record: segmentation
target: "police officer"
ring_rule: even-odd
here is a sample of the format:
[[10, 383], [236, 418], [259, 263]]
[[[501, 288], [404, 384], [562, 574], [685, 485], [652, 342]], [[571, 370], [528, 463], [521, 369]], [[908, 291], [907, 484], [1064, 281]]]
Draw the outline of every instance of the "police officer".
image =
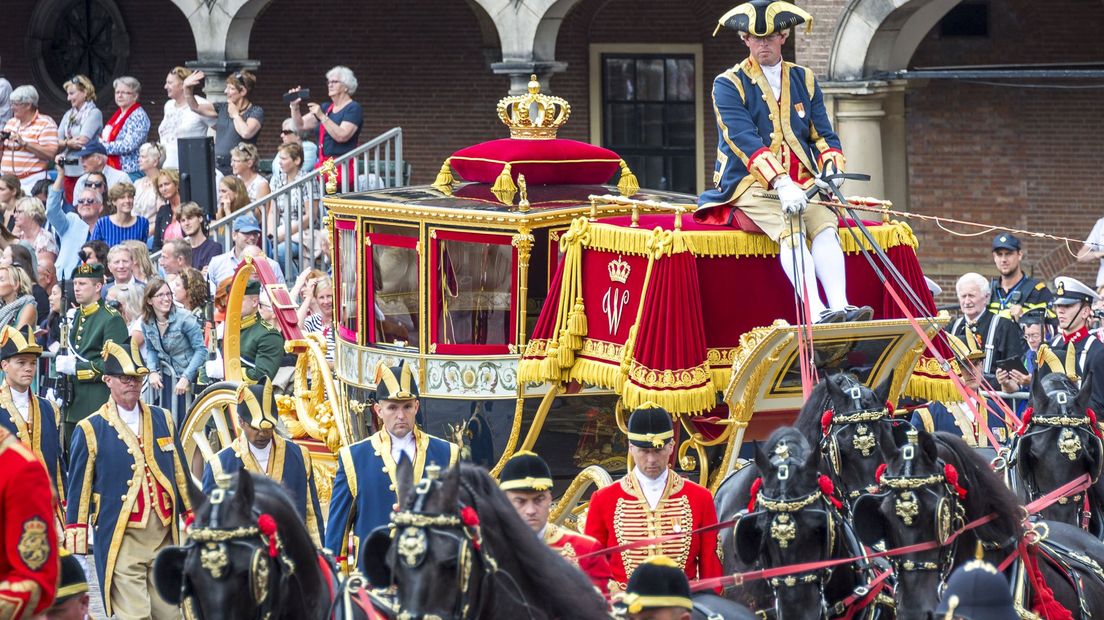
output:
[[1044, 282], [1027, 276], [1021, 266], [1023, 254], [1020, 240], [1010, 233], [1000, 233], [994, 237], [992, 245], [993, 260], [1000, 275], [991, 280], [989, 309], [999, 315], [1017, 322], [1026, 312], [1049, 312], [1048, 305], [1053, 295]]
[[65, 472], [59, 424], [60, 412], [54, 403], [33, 393], [31, 389], [42, 350], [35, 340], [31, 326], [24, 333], [11, 326], [5, 326], [0, 332], [0, 369], [4, 374], [4, 381], [0, 385], [0, 425], [19, 438], [46, 465], [60, 504], [64, 504], [65, 492]]
[[[252, 382], [260, 382], [263, 378], [274, 379], [284, 357], [284, 338], [277, 328], [260, 317], [258, 313], [261, 284], [256, 280], [251, 280], [247, 285], [241, 304], [241, 320], [239, 342], [240, 361], [246, 378]], [[209, 379], [224, 379], [225, 373], [222, 359], [216, 359], [205, 362], [205, 372]]]
[[605, 595], [609, 596], [611, 585], [616, 587], [606, 556], [598, 555], [579, 561], [577, 557], [601, 550], [603, 546], [595, 539], [556, 525], [548, 521], [552, 503], [552, 475], [548, 464], [537, 454], [527, 451], [521, 451], [512, 456], [503, 467], [498, 484], [522, 519], [545, 543], [557, 551], [562, 557], [580, 568], [590, 579], [593, 585]]
[[614, 483], [595, 492], [592, 497], [584, 532], [608, 549], [638, 540], [674, 534], [685, 534], [677, 538], [641, 548], [628, 549], [613, 555], [610, 561], [614, 578], [622, 589], [635, 569], [649, 557], [660, 554], [679, 559], [680, 566], [691, 580], [720, 576], [722, 570], [717, 553], [717, 531], [691, 532], [717, 524], [717, 519], [712, 494], [702, 486], [685, 479], [668, 466], [674, 450], [672, 419], [665, 409], [649, 401], [633, 411], [627, 425], [630, 456], [634, 464], [633, 470]]
[[214, 460], [206, 464], [202, 478], [203, 492], [209, 495], [216, 486], [216, 476], [233, 474], [243, 470], [264, 475], [282, 484], [289, 492], [295, 506], [317, 546], [321, 546], [324, 536], [321, 513], [309, 452], [294, 442], [287, 440], [275, 432], [278, 426], [278, 410], [272, 382], [266, 378], [261, 385], [241, 385], [238, 389], [237, 412], [241, 429], [241, 433], [232, 445], [220, 451]]
[[[795, 26], [813, 20], [806, 11], [784, 0], [753, 0], [737, 6], [721, 17], [717, 26], [737, 30], [750, 52], [747, 58], [715, 78], [712, 93], [718, 131], [718, 157], [713, 178], [714, 186], [701, 194], [696, 220], [730, 225], [737, 207], [774, 241], [780, 243], [779, 262], [798, 295], [803, 297], [813, 320], [820, 323], [871, 319], [873, 312], [869, 306], [855, 307], [847, 302], [844, 257], [837, 232], [838, 216], [825, 206], [809, 204], [806, 193], [817, 183], [817, 176], [842, 173], [845, 160], [839, 138], [834, 131], [825, 106], [821, 88], [811, 69], [783, 61], [782, 48]], [[769, 188], [778, 192], [777, 201], [756, 195]], [[824, 287], [827, 303], [820, 298], [818, 280]], [[804, 239], [810, 239], [811, 252]]]
[[74, 377], [71, 403], [66, 404], [63, 445], [68, 448], [73, 431], [77, 423], [97, 410], [108, 400], [109, 390], [102, 381], [103, 360], [100, 354], [108, 340], [124, 345], [129, 339], [126, 323], [116, 310], [102, 303], [101, 294], [104, 283], [104, 268], [102, 264], [82, 263], [72, 274], [73, 294], [78, 308], [69, 311], [68, 320], [69, 329], [68, 342], [61, 345], [67, 350], [59, 353], [55, 361], [57, 372]]
[[645, 560], [637, 569], [629, 580], [622, 602], [628, 620], [690, 620], [693, 607], [688, 577], [670, 557], [660, 555]]
[[973, 560], [956, 569], [949, 578], [935, 617], [944, 620], [1014, 620], [1019, 617], [1015, 608], [1007, 579], [992, 565], [981, 560]]
[[190, 509], [183, 452], [176, 437], [170, 411], [140, 402], [142, 380], [150, 371], [136, 363], [127, 349], [109, 340], [102, 350], [102, 371], [111, 396], [97, 412], [78, 423], [71, 449], [67, 513], [66, 547], [75, 554], [88, 554], [91, 531], [96, 541], [93, 552], [106, 612], [120, 620], [177, 620], [180, 610], [166, 603], [152, 586], [153, 562], [158, 550], [179, 542], [178, 518]]
[[31, 618], [45, 609], [54, 598], [57, 585], [57, 531], [54, 525], [54, 503], [47, 472], [33, 452], [4, 428], [0, 428], [0, 523], [4, 524], [0, 532], [3, 550], [0, 554], [0, 619], [22, 620]]
[[459, 447], [442, 439], [429, 435], [417, 427], [415, 420], [420, 405], [418, 388], [411, 367], [404, 362], [395, 367], [386, 367], [382, 362], [377, 366], [374, 411], [384, 427], [368, 438], [341, 449], [338, 454], [338, 466], [335, 476], [326, 527], [325, 546], [343, 560], [363, 571], [363, 559], [360, 555], [360, 545], [374, 529], [390, 522], [390, 516], [397, 503], [396, 465], [403, 459], [409, 460], [413, 467], [413, 484], [420, 481], [427, 466], [436, 465], [443, 470], [455, 464], [459, 456]]

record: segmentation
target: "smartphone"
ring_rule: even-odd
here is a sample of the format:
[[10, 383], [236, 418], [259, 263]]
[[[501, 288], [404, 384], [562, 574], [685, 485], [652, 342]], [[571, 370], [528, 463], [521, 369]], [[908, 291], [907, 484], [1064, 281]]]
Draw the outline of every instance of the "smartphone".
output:
[[310, 89], [301, 89], [301, 90], [289, 92], [283, 95], [284, 104], [290, 105], [294, 100], [299, 99], [307, 102], [310, 98]]
[[1028, 375], [1030, 374], [1026, 368], [1023, 358], [1020, 355], [995, 362], [996, 368], [1002, 369], [1008, 371], [1016, 371]]

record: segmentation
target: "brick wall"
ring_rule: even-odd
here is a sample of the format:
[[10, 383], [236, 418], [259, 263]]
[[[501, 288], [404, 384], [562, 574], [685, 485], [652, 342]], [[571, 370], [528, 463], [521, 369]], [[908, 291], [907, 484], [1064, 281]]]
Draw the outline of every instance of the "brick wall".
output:
[[[1092, 111], [1100, 106], [1100, 89], [1056, 89], [1054, 81], [1036, 80], [1004, 81], [1001, 86], [949, 80], [935, 80], [922, 84], [911, 84], [907, 96], [908, 148], [911, 206], [914, 211], [1056, 234], [1081, 239], [1104, 212], [1096, 183], [1098, 150], [1092, 138], [1104, 132], [1104, 119]], [[1104, 6], [1065, 0], [1040, 5], [1024, 0], [992, 0], [989, 39], [942, 38], [931, 32], [912, 58], [912, 67], [978, 64], [1012, 64], [1071, 63], [1104, 58], [1104, 46], [1092, 27], [1104, 20]], [[923, 266], [945, 284], [969, 269], [995, 275], [990, 253], [992, 233], [972, 238], [955, 237], [931, 225], [917, 224]], [[1063, 244], [1037, 239], [1025, 239], [1025, 267], [1030, 271], [1045, 257], [1051, 257], [1041, 271], [1050, 271], [1073, 261]], [[1096, 265], [1078, 265], [1063, 272], [1094, 284]], [[1013, 87], [1024, 82], [1048, 86], [1044, 88]]]

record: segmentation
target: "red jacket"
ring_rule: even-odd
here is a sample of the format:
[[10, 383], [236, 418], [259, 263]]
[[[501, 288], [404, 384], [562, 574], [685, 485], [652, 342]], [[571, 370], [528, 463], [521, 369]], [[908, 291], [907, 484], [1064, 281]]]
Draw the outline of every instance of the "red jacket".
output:
[[44, 466], [30, 450], [4, 429], [0, 429], [0, 535], [3, 539], [3, 550], [0, 554], [0, 620], [22, 620], [39, 614], [51, 605], [55, 597], [59, 566], [53, 497], [50, 479]]
[[544, 540], [547, 545], [555, 550], [564, 558], [574, 565], [578, 566], [590, 579], [592, 583], [607, 599], [611, 595], [610, 588], [613, 577], [607, 556], [602, 555], [594, 556], [578, 561], [577, 557], [589, 554], [603, 549], [602, 545], [592, 537], [577, 533], [550, 523], [545, 527]]
[[[611, 485], [597, 491], [592, 496], [586, 520], [586, 534], [594, 538], [606, 549], [639, 540], [677, 533], [686, 533], [718, 523], [712, 495], [707, 489], [684, 478], [669, 470], [667, 484], [655, 511], [651, 510], [632, 472]], [[721, 576], [722, 569], [717, 553], [717, 532], [713, 530], [639, 548], [626, 550], [611, 557], [610, 563], [614, 578], [623, 590], [633, 570], [647, 558], [660, 554], [668, 556], [682, 567], [691, 580]]]

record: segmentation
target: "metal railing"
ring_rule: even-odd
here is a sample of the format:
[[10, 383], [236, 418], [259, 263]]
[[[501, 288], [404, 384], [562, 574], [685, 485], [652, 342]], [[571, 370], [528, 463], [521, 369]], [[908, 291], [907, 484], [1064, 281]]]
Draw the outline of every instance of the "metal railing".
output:
[[[209, 223], [207, 236], [226, 249], [232, 248], [233, 223], [246, 214], [257, 215], [262, 231], [262, 247], [270, 258], [278, 263], [286, 279], [291, 280], [302, 270], [319, 266], [324, 272], [328, 255], [322, 250], [326, 234], [321, 225], [325, 213], [320, 199], [326, 195], [325, 179], [321, 169], [314, 169], [283, 185], [274, 191], [227, 216]], [[403, 159], [402, 146], [402, 129], [396, 126], [332, 161], [339, 173], [338, 191], [344, 193], [404, 186], [409, 182], [409, 171]], [[158, 252], [150, 257], [156, 263]]]

